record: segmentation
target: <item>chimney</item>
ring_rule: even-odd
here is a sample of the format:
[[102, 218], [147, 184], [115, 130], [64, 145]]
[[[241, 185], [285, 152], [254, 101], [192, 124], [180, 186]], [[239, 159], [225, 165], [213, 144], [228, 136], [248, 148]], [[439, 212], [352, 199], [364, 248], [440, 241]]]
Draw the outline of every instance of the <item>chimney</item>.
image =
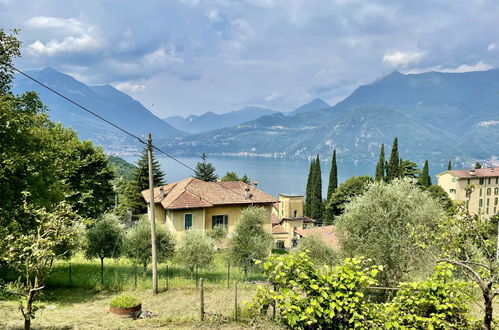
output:
[[160, 187], [160, 192], [159, 197], [160, 201], [165, 197], [164, 188], [162, 187]]
[[469, 172], [470, 175], [473, 176], [475, 175], [475, 169], [470, 169]]
[[256, 189], [258, 185], [258, 182], [256, 181], [253, 182], [253, 187]]
[[490, 168], [490, 172], [494, 172], [494, 168]]
[[248, 185], [245, 189], [244, 199], [245, 197], [245, 199], [249, 199], [251, 198], [250, 189]]

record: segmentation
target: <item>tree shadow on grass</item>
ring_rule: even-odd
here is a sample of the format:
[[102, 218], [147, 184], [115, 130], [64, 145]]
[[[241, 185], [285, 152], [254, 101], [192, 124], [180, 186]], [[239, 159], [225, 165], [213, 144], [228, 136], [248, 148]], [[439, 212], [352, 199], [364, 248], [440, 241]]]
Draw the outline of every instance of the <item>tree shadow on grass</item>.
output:
[[115, 292], [107, 291], [96, 292], [91, 290], [85, 289], [71, 288], [73, 289], [48, 289], [44, 290], [40, 296], [38, 301], [47, 305], [53, 304], [57, 304], [63, 306], [81, 303], [90, 302], [102, 299], [111, 299], [112, 296], [117, 294]]

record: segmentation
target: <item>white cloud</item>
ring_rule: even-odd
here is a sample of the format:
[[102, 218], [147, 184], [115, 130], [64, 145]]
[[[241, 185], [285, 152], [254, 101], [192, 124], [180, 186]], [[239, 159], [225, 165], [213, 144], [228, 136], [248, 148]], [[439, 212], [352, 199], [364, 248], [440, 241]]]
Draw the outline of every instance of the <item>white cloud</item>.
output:
[[139, 84], [128, 82], [120, 82], [122, 83], [115, 84], [114, 87], [121, 91], [128, 93], [128, 92], [132, 93], [136, 93], [143, 92], [146, 88], [147, 87], [143, 84]]
[[30, 18], [26, 23], [28, 26], [36, 28], [61, 28], [70, 30], [76, 32], [82, 32], [85, 28], [83, 24], [78, 20], [74, 18], [65, 18], [42, 16], [38, 16]]
[[420, 62], [420, 60], [427, 54], [424, 52], [415, 51], [413, 52], [406, 52], [396, 51], [396, 52], [385, 54], [383, 58], [383, 62], [387, 63], [396, 68], [405, 68], [411, 64], [416, 64]]
[[488, 45], [488, 50], [491, 51], [495, 50], [496, 48], [496, 44], [494, 43], [492, 43]]
[[175, 64], [180, 64], [185, 61], [178, 55], [174, 49], [162, 46], [157, 49], [148, 53], [133, 61], [122, 61], [114, 59], [107, 60], [107, 66], [114, 70], [119, 71], [122, 76], [135, 76], [142, 77], [160, 73], [169, 67]]
[[34, 55], [42, 55], [53, 56], [61, 53], [86, 52], [97, 50], [105, 46], [106, 42], [100, 35], [97, 29], [92, 26], [86, 25], [74, 18], [65, 18], [42, 16], [37, 16], [30, 19], [26, 22], [27, 26], [38, 29], [45, 29], [51, 32], [59, 34], [63, 33], [65, 35], [59, 39], [53, 38], [47, 41], [37, 40], [27, 46], [28, 51]]
[[220, 20], [220, 14], [218, 10], [214, 9], [213, 10], [209, 10], [207, 14], [208, 18], [212, 21], [215, 22]]
[[441, 65], [416, 69], [411, 70], [405, 73], [412, 74], [417, 74], [432, 71], [442, 72], [449, 73], [459, 73], [477, 71], [484, 71], [492, 69], [494, 67], [483, 61], [480, 61], [473, 65], [463, 64], [456, 67], [445, 67]]
[[48, 42], [44, 43], [38, 40], [28, 46], [28, 50], [35, 55], [46, 55], [50, 56], [55, 55], [60, 53], [81, 52], [85, 52], [100, 49], [105, 43], [103, 39], [93, 37], [84, 33], [83, 35], [79, 36], [71, 36], [65, 37], [62, 41], [52, 40]]
[[274, 92], [272, 93], [266, 97], [265, 98], [264, 100], [267, 102], [270, 102], [280, 97], [281, 95], [280, 93]]
[[492, 67], [492, 66], [488, 64], [483, 61], [480, 61], [473, 65], [463, 64], [459, 66], [456, 68], [444, 68], [439, 71], [443, 72], [454, 73], [459, 73], [475, 71], [485, 71], [493, 68]]

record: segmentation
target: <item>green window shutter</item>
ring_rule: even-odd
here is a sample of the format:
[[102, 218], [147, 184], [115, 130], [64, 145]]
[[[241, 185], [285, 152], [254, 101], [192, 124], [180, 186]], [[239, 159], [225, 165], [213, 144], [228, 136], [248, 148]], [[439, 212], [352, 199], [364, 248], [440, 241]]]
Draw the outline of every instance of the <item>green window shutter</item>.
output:
[[184, 214], [184, 229], [187, 230], [192, 228], [192, 224], [193, 216], [192, 214]]

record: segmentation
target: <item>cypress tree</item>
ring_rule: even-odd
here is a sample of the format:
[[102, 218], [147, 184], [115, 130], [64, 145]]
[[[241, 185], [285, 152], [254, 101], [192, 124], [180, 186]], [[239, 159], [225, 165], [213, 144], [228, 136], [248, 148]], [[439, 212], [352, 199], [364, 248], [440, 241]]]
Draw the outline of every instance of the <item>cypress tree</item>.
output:
[[398, 178], [399, 176], [399, 178], [403, 178], [404, 176], [404, 168], [403, 164], [404, 162], [402, 158], [400, 158], [399, 163], [399, 168], [398, 166], [399, 172]]
[[449, 160], [448, 165], [448, 170], [452, 170], [452, 165], [451, 160]]
[[426, 188], [431, 186], [432, 182], [431, 183], [431, 178], [429, 174], [429, 169], [428, 160], [426, 160], [420, 176], [418, 181], [421, 186], [426, 187]]
[[335, 192], [338, 187], [337, 169], [336, 158], [336, 150], [333, 151], [332, 166], [330, 171], [328, 189], [327, 194], [326, 201], [330, 201], [331, 195]]
[[481, 163], [480, 162], [476, 162], [475, 165], [475, 167], [473, 168], [477, 169], [481, 169], [482, 167]]
[[312, 183], [315, 166], [314, 164], [316, 159], [312, 159], [312, 161], [310, 165], [309, 172], [307, 180], [306, 191], [305, 198], [304, 213], [305, 215], [310, 217], [311, 204], [312, 198], [312, 192], [311, 194], [312, 188]]
[[324, 205], [323, 207], [322, 194], [322, 183], [321, 172], [320, 159], [319, 155], [317, 155], [314, 166], [312, 185], [311, 192], [312, 196], [312, 203], [310, 213], [312, 218], [318, 220], [322, 219], [323, 211]]
[[377, 165], [376, 164], [375, 180], [378, 181], [384, 181], [385, 179], [385, 159], [384, 148], [384, 144], [382, 144], [380, 151], [379, 159]]
[[206, 160], [207, 156], [206, 153], [202, 153], [201, 157], [202, 161], [203, 162], [198, 162], [195, 169], [195, 178], [199, 179], [200, 180], [208, 182], [212, 182], [217, 181], [218, 177], [215, 173], [215, 168], [211, 163], [207, 163]]
[[399, 163], [398, 144], [398, 140], [396, 136], [395, 138], [392, 147], [390, 158], [388, 163], [386, 177], [386, 181], [389, 182], [398, 177], [399, 175]]

